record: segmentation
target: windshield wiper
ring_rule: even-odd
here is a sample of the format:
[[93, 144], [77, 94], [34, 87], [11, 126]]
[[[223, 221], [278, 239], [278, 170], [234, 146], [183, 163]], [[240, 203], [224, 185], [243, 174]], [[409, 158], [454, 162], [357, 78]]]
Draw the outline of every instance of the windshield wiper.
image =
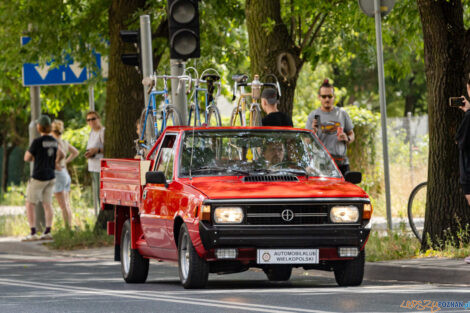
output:
[[306, 170], [302, 169], [290, 169], [282, 168], [284, 169], [280, 169], [273, 171], [276, 172], [286, 172], [291, 174], [304, 175], [306, 177], [308, 177], [308, 172]]
[[208, 172], [215, 171], [220, 172], [224, 171], [229, 173], [234, 172], [232, 173], [237, 173], [239, 174], [248, 176], [249, 174], [249, 172], [241, 170], [236, 169], [232, 169], [224, 167], [216, 166], [204, 166], [194, 169], [191, 170], [192, 173], [199, 172]]

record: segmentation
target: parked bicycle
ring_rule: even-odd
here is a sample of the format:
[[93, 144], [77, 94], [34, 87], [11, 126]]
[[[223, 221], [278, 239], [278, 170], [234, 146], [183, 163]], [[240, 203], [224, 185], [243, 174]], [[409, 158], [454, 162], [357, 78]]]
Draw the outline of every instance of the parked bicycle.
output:
[[415, 187], [412, 191], [409, 198], [408, 203], [408, 218], [410, 226], [413, 232], [417, 238], [421, 241], [423, 234], [424, 222], [426, 206], [427, 194], [427, 182], [422, 182]]
[[[254, 75], [254, 78], [250, 84], [248, 81], [248, 76], [245, 74], [239, 74], [231, 76], [234, 82], [233, 96], [232, 100], [233, 102], [237, 97], [237, 92], [240, 88], [240, 93], [237, 104], [232, 113], [230, 122], [231, 126], [235, 126], [238, 124], [241, 126], [247, 126], [246, 115], [246, 109], [248, 101], [247, 99], [251, 97], [251, 103], [249, 109], [249, 126], [261, 126], [261, 110], [260, 105], [261, 91], [262, 87], [272, 87], [277, 89], [279, 98], [281, 96], [281, 92], [279, 83], [274, 75], [267, 75], [270, 77], [274, 77], [275, 82], [271, 83], [266, 82], [264, 83], [260, 81], [259, 75]], [[250, 92], [245, 92], [245, 87], [251, 86]]]
[[[151, 75], [151, 76], [143, 80], [143, 84], [148, 87], [149, 100], [147, 105], [141, 113], [140, 124], [140, 135], [138, 140], [136, 140], [137, 152], [138, 154], [143, 155], [143, 151], [151, 148], [159, 136], [167, 126], [180, 125], [182, 120], [178, 112], [174, 106], [170, 104], [169, 98], [168, 83], [167, 83], [169, 79], [179, 79], [181, 76], [155, 75]], [[163, 80], [163, 89], [157, 91], [156, 87], [159, 79]], [[162, 106], [157, 110], [157, 97], [163, 97]], [[158, 120], [161, 120], [160, 131], [158, 127]]]
[[[193, 67], [189, 67], [184, 71], [183, 75], [179, 78], [178, 93], [180, 90], [182, 82], [187, 84], [187, 94], [191, 94], [188, 100], [189, 104], [188, 125], [198, 126], [202, 126], [202, 114], [204, 117], [204, 124], [208, 126], [221, 126], [221, 119], [219, 111], [217, 107], [216, 99], [220, 96], [221, 92], [220, 75], [215, 69], [206, 69], [202, 74], [200, 78], [197, 70]], [[204, 96], [204, 110], [201, 110], [199, 94], [202, 92]], [[195, 79], [190, 75], [191, 71], [195, 74]], [[202, 88], [200, 84], [205, 84], [207, 88]], [[217, 88], [217, 94], [214, 97], [214, 93]], [[195, 120], [192, 121], [193, 115]], [[192, 88], [193, 84], [194, 81], [194, 88]]]

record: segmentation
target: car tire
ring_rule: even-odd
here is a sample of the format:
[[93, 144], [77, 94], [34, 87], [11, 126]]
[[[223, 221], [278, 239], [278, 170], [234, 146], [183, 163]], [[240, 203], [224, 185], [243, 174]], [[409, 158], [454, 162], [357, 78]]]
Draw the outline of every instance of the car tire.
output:
[[186, 225], [183, 223], [180, 229], [178, 243], [178, 266], [180, 281], [184, 288], [189, 289], [204, 288], [207, 284], [209, 272], [209, 266], [207, 262], [198, 255], [193, 245]]
[[362, 283], [364, 274], [365, 256], [365, 252], [363, 249], [356, 258], [352, 260], [344, 261], [334, 267], [335, 280], [339, 286], [358, 286]]
[[128, 283], [144, 283], [147, 279], [149, 267], [149, 260], [141, 256], [137, 249], [131, 249], [131, 227], [129, 219], [124, 223], [122, 230], [120, 250], [121, 262], [121, 270], [124, 280]]
[[273, 265], [262, 269], [263, 270], [267, 276], [267, 278], [271, 281], [287, 281], [290, 279], [292, 271], [292, 266], [288, 265]]

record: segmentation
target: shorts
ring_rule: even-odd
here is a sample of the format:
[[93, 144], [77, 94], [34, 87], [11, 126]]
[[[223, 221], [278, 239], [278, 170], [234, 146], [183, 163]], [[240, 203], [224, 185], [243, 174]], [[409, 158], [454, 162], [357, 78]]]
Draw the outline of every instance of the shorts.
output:
[[69, 192], [70, 190], [71, 179], [69, 174], [67, 170], [65, 168], [59, 171], [55, 170], [55, 176], [56, 178], [53, 192], [56, 193], [64, 191]]
[[27, 188], [26, 193], [26, 200], [31, 203], [36, 204], [37, 202], [41, 202], [49, 204], [53, 203], [52, 202], [52, 198], [53, 188], [55, 183], [55, 179], [50, 180], [42, 181], [32, 178], [30, 178]]
[[470, 193], [470, 184], [461, 184], [462, 189], [465, 195], [469, 195]]

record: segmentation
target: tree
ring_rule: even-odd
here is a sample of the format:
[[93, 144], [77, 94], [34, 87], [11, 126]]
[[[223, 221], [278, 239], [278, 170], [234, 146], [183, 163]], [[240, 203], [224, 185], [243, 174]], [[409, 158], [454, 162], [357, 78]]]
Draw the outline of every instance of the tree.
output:
[[458, 151], [453, 138], [463, 114], [458, 110], [450, 108], [447, 104], [449, 97], [462, 95], [465, 91], [465, 82], [470, 70], [470, 30], [464, 28], [464, 10], [460, 0], [417, 0], [423, 30], [425, 61], [428, 97], [429, 133], [428, 192], [423, 241], [423, 249], [428, 247], [426, 240], [430, 240], [432, 246], [436, 246], [451, 235], [455, 237], [459, 229], [470, 223], [470, 209], [464, 198], [459, 184]]

